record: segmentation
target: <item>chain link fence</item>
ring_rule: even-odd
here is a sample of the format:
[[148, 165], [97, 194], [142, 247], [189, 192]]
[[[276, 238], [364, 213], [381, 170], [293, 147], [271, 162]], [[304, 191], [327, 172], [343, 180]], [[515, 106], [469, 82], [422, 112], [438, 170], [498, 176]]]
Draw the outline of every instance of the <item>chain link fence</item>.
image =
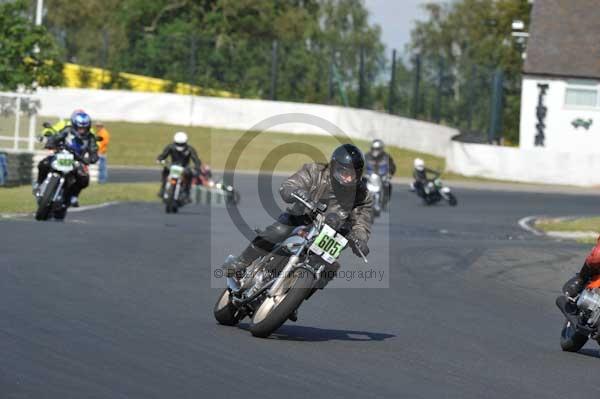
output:
[[[200, 37], [196, 35], [174, 33], [169, 35], [133, 35], [126, 44], [122, 44], [118, 56], [108, 57], [110, 44], [105, 38], [98, 50], [99, 67], [109, 69], [112, 77], [102, 87], [127, 89], [127, 82], [118, 78], [120, 71], [166, 79], [173, 83], [164, 87], [167, 92], [175, 90], [178, 82], [190, 84], [190, 94], [215, 96], [220, 92], [228, 92], [240, 97], [336, 105], [370, 109], [451, 126], [461, 129], [465, 140], [486, 143], [500, 143], [507, 134], [516, 142], [518, 128], [503, 122], [515, 116], [505, 112], [506, 96], [519, 97], [518, 87], [508, 91], [503, 71], [492, 65], [478, 65], [463, 61], [427, 58], [415, 55], [393, 53], [387, 58], [377, 49], [367, 44], [352, 46], [306, 40], [289, 41], [250, 37], [234, 40], [228, 39]], [[80, 76], [80, 82], [85, 88], [86, 76]]]

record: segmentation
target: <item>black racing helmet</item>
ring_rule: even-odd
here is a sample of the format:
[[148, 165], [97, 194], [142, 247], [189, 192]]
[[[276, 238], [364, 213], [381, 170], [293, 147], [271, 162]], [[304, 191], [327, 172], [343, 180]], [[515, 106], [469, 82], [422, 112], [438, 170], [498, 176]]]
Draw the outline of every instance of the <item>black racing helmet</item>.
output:
[[344, 144], [335, 149], [332, 155], [330, 163], [331, 173], [334, 183], [344, 187], [351, 187], [357, 185], [362, 177], [365, 163], [363, 155], [359, 148], [351, 144]]

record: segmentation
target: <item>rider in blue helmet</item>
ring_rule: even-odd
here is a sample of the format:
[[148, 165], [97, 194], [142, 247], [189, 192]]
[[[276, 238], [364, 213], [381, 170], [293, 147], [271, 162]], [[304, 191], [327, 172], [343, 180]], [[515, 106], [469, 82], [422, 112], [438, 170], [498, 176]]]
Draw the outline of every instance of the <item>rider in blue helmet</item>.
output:
[[92, 122], [90, 117], [86, 112], [81, 111], [73, 114], [71, 118], [71, 126], [73, 127], [74, 131], [79, 138], [84, 139], [91, 133], [91, 128]]
[[[50, 149], [54, 149], [62, 145], [76, 155], [82, 161], [73, 175], [75, 179], [68, 185], [68, 189], [70, 196], [70, 206], [79, 207], [78, 198], [81, 191], [89, 185], [89, 174], [87, 165], [98, 162], [98, 147], [95, 136], [91, 131], [92, 121], [90, 116], [82, 110], [77, 110], [72, 113], [69, 123], [61, 130], [57, 134], [47, 135], [45, 148]], [[38, 187], [42, 184], [50, 170], [50, 164], [53, 156], [49, 156], [42, 160], [38, 165], [38, 176], [37, 183], [34, 189], [34, 195], [39, 195]]]

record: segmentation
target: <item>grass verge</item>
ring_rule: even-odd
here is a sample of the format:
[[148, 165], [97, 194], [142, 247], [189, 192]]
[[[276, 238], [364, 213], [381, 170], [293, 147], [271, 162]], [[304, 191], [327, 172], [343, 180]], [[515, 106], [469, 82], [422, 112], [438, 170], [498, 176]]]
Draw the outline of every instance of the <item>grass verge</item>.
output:
[[[112, 183], [101, 185], [93, 184], [82, 192], [80, 199], [81, 205], [91, 205], [114, 201], [133, 201], [140, 202], [157, 201], [158, 182], [156, 183]], [[0, 198], [0, 213], [13, 213], [34, 212], [36, 208], [36, 204], [29, 185], [10, 188], [2, 188]]]
[[600, 231], [600, 217], [588, 217], [586, 218], [545, 218], [537, 220], [535, 224], [536, 228], [550, 234], [555, 233], [562, 233], [573, 234], [573, 239], [581, 243], [592, 244], [596, 242]]
[[600, 217], [591, 217], [587, 218], [580, 218], [568, 219], [560, 218], [554, 219], [550, 218], [546, 219], [540, 219], [537, 221], [535, 226], [539, 229], [545, 231], [564, 231], [568, 232], [577, 231], [591, 231], [600, 232]]
[[[196, 148], [202, 161], [219, 170], [225, 169], [228, 157], [237, 158], [236, 170], [274, 170], [280, 172], [296, 171], [302, 163], [311, 162], [311, 158], [324, 160], [324, 156], [329, 157], [334, 148], [344, 141], [332, 136], [265, 132], [255, 136], [244, 131], [162, 124], [148, 124], [121, 122], [107, 122], [106, 127], [112, 135], [108, 152], [109, 165], [152, 166], [156, 158], [166, 144], [171, 143], [174, 132], [179, 131], [187, 132], [192, 145]], [[388, 150], [396, 161], [398, 169], [396, 176], [412, 176], [413, 160], [417, 157], [423, 158], [431, 169], [443, 170], [446, 162], [443, 158], [389, 146]], [[369, 148], [370, 142], [363, 140], [353, 140], [363, 151]], [[56, 118], [48, 118], [40, 117], [40, 121], [56, 122]], [[305, 150], [307, 155], [293, 153], [301, 149]]]

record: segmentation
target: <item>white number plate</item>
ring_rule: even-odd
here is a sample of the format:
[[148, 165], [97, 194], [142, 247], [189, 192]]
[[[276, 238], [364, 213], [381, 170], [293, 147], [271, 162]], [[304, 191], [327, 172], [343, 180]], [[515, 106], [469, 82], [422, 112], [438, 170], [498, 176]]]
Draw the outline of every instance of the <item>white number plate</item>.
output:
[[68, 172], [72, 170], [74, 162], [74, 158], [73, 154], [66, 152], [60, 152], [55, 155], [55, 159], [53, 163], [53, 168], [59, 171], [64, 172]]
[[179, 178], [182, 174], [184, 170], [185, 169], [181, 166], [177, 165], [171, 165], [169, 175], [170, 178], [175, 178], [175, 179]]
[[341, 235], [328, 225], [324, 225], [319, 234], [309, 249], [313, 252], [320, 256], [327, 262], [331, 264], [338, 258], [348, 242], [346, 238]]

